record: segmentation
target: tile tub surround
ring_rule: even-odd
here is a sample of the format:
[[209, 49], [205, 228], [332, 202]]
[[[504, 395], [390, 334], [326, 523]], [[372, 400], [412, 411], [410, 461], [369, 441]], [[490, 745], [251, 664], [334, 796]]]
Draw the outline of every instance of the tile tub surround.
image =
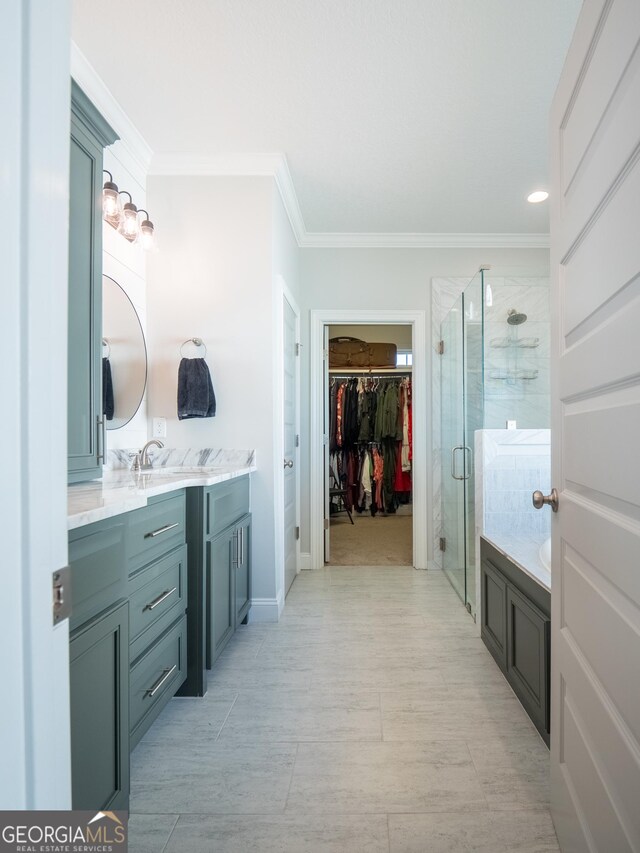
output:
[[[131, 849], [160, 853], [239, 853], [246, 850], [285, 853], [334, 853], [374, 851], [448, 853], [474, 849], [480, 853], [559, 853], [549, 813], [549, 752], [471, 624], [448, 580], [440, 572], [417, 572], [409, 567], [330, 567], [296, 576], [279, 624], [248, 624], [237, 631], [210, 674], [209, 693], [201, 700], [172, 699], [132, 755]], [[161, 815], [153, 846], [144, 846], [151, 815]]]
[[213, 459], [205, 465], [190, 464], [199, 458], [196, 451], [173, 451], [189, 462], [156, 467], [150, 472], [132, 472], [126, 468], [104, 469], [103, 479], [68, 486], [68, 530], [73, 529], [145, 506], [149, 498], [180, 489], [195, 486], [209, 486], [252, 473], [257, 470], [254, 451], [213, 451], [206, 459]]
[[[484, 537], [545, 588], [550, 589], [550, 574], [539, 564], [538, 551], [543, 542], [551, 535], [551, 509], [536, 510], [532, 504], [532, 491], [539, 489], [548, 494], [550, 488], [550, 430], [503, 430], [480, 430], [475, 433], [475, 453], [476, 553], [480, 553], [480, 536]], [[476, 572], [479, 577], [479, 561]]]

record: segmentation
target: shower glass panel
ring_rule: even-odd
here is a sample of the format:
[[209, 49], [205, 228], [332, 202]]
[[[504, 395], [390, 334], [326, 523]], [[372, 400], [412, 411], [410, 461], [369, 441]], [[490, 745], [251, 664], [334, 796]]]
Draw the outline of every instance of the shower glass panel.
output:
[[464, 389], [463, 393], [465, 464], [464, 474], [465, 546], [465, 603], [470, 611], [475, 617], [476, 609], [476, 530], [475, 507], [475, 431], [483, 428], [484, 408], [484, 296], [483, 277], [484, 273], [480, 271], [469, 284], [462, 295], [464, 312], [463, 329], [464, 349], [463, 373]]
[[475, 501], [474, 448], [475, 431], [483, 427], [483, 376], [484, 352], [483, 329], [484, 305], [482, 273], [477, 273], [445, 318], [441, 327], [441, 336], [444, 346], [441, 362], [442, 403], [441, 407], [442, 525], [445, 548], [443, 555], [443, 567], [454, 588], [471, 613], [475, 616], [476, 608]]
[[465, 585], [465, 534], [464, 517], [465, 511], [464, 470], [463, 343], [463, 303], [461, 295], [442, 323], [441, 332], [443, 351], [441, 358], [441, 382], [442, 396], [441, 419], [441, 455], [442, 487], [441, 506], [442, 510], [443, 568], [454, 588], [462, 600], [466, 602]]

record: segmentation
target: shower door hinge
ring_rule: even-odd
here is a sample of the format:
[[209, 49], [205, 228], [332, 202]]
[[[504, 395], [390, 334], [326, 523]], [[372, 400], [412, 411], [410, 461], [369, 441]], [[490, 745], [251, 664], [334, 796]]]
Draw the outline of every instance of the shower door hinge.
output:
[[437, 347], [437, 352], [439, 355], [443, 355], [445, 350], [445, 345], [444, 340], [440, 340]]
[[296, 540], [299, 540], [300, 538], [300, 527], [298, 526], [296, 526], [295, 530], [296, 536]]
[[446, 550], [446, 538], [444, 537], [440, 537], [439, 542], [439, 548], [441, 552], [447, 551]]
[[328, 530], [329, 528], [329, 519], [325, 518], [324, 521], [324, 530]]
[[300, 445], [300, 438], [299, 434], [296, 434], [295, 439], [295, 447], [299, 447]]
[[295, 355], [298, 356], [300, 355], [300, 351], [301, 345], [300, 343], [296, 342], [295, 347]]

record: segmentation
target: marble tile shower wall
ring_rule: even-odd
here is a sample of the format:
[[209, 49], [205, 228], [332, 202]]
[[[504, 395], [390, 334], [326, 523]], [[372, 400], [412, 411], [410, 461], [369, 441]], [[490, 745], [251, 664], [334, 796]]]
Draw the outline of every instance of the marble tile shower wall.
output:
[[[507, 420], [516, 420], [518, 428], [529, 429], [550, 427], [550, 384], [549, 380], [550, 332], [549, 280], [545, 278], [513, 278], [495, 279], [487, 278], [492, 290], [492, 305], [485, 306], [484, 323], [485, 358], [484, 381], [484, 428], [495, 429], [504, 428]], [[512, 309], [527, 316], [526, 322], [516, 326], [507, 324], [508, 311]]]

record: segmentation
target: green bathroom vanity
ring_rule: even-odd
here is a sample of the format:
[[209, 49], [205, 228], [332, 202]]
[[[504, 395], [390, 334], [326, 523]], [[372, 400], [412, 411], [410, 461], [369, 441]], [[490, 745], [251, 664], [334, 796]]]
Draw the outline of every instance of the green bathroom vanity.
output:
[[[176, 488], [165, 478], [154, 480], [153, 473], [139, 481], [128, 470], [104, 481], [70, 487], [69, 557], [74, 606], [70, 624], [70, 676], [73, 809], [129, 809], [129, 754], [174, 694], [198, 696], [206, 694], [206, 667], [211, 667], [239, 624], [248, 617], [251, 599], [251, 551], [250, 476], [236, 471], [217, 475], [175, 474]], [[106, 513], [111, 517], [90, 520]]]

